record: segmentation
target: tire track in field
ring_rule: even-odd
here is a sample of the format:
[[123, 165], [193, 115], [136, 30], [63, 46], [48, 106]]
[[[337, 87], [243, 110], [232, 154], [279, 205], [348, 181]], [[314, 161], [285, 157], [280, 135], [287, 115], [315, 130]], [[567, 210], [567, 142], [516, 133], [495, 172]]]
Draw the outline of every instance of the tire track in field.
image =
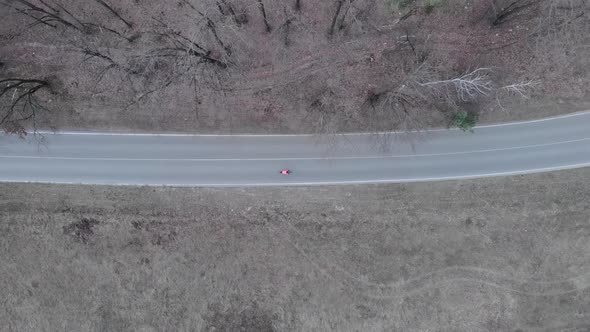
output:
[[[446, 284], [461, 283], [473, 283], [513, 293], [529, 296], [555, 296], [578, 293], [590, 287], [590, 272], [567, 278], [546, 281], [542, 280], [522, 279], [515, 278], [496, 270], [473, 266], [452, 266], [420, 274], [412, 278], [389, 283], [376, 283], [347, 271], [344, 267], [314, 253], [309, 251], [310, 245], [298, 243], [306, 237], [283, 217], [280, 224], [286, 225], [287, 230], [271, 226], [274, 231], [287, 238], [288, 242], [309, 262], [323, 274], [344, 285], [359, 284], [367, 288], [362, 294], [375, 299], [388, 299], [412, 294], [426, 289], [439, 287]], [[289, 236], [294, 232], [297, 236]]]

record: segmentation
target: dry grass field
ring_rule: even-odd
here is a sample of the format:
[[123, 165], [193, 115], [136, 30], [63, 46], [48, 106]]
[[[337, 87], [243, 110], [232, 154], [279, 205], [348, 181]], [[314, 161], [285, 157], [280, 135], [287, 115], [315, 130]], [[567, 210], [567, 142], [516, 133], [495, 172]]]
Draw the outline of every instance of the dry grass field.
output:
[[590, 203], [589, 168], [554, 173], [486, 179], [400, 185], [271, 188], [261, 189], [209, 189], [0, 184], [0, 318], [2, 331], [449, 331], [587, 331], [590, 327]]

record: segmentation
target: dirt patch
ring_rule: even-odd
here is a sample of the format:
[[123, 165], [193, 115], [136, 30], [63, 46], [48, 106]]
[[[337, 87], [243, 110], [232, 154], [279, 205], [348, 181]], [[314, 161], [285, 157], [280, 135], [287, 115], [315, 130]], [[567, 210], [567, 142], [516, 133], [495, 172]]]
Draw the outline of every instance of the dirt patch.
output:
[[91, 238], [94, 234], [93, 227], [99, 224], [98, 220], [91, 218], [83, 218], [77, 222], [64, 226], [63, 230], [64, 234], [72, 236], [76, 239], [86, 244]]
[[23, 202], [0, 211], [0, 281], [5, 287], [0, 288], [0, 321], [15, 330], [55, 330], [67, 325], [71, 330], [220, 331], [406, 330], [411, 331], [587, 330], [590, 304], [590, 225], [590, 189], [587, 184], [590, 168], [552, 173], [462, 181], [391, 185], [231, 189], [210, 189], [0, 184], [0, 207], [10, 202]]
[[[244, 308], [231, 308], [225, 311], [218, 305], [210, 305], [208, 310], [211, 313], [205, 317], [205, 331], [234, 331], [257, 332], [275, 332], [272, 321], [272, 317], [267, 313], [259, 309], [255, 302], [252, 306]], [[247, 301], [239, 301], [243, 303], [247, 303]]]

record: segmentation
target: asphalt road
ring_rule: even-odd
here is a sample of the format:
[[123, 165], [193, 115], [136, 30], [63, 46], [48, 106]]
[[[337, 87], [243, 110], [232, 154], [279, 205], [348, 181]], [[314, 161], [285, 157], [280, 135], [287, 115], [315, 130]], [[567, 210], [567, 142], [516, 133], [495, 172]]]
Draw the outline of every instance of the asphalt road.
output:
[[[473, 133], [466, 133], [459, 130], [435, 130], [418, 133], [395, 133], [379, 136], [359, 134], [341, 135], [330, 139], [301, 135], [278, 135], [274, 136], [242, 135], [238, 136], [75, 133], [44, 134], [42, 143], [30, 137], [24, 140], [11, 136], [0, 136], [0, 182], [36, 182], [102, 184], [206, 186], [297, 185], [373, 183], [428, 181], [517, 174], [590, 166], [590, 111], [559, 117], [533, 121], [477, 127]], [[279, 169], [290, 168], [294, 173], [286, 177], [279, 174]]]

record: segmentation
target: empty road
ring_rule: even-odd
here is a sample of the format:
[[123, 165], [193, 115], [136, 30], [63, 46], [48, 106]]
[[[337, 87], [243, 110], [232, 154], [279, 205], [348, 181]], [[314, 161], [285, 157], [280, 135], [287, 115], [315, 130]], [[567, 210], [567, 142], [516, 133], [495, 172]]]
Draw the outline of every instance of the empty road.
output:
[[[44, 141], [40, 144], [30, 137], [24, 140], [11, 136], [0, 136], [0, 182], [17, 182], [195, 186], [248, 186], [344, 184], [429, 181], [527, 173], [590, 166], [590, 111], [553, 118], [533, 121], [476, 127], [474, 134], [457, 130], [434, 130], [418, 133], [387, 135], [388, 144], [384, 144], [384, 138], [361, 134], [342, 135], [323, 142], [314, 136], [296, 135], [263, 136], [259, 135], [170, 135], [83, 133], [68, 132], [55, 134], [44, 134]], [[279, 169], [290, 168], [294, 173], [286, 177], [279, 174]]]

